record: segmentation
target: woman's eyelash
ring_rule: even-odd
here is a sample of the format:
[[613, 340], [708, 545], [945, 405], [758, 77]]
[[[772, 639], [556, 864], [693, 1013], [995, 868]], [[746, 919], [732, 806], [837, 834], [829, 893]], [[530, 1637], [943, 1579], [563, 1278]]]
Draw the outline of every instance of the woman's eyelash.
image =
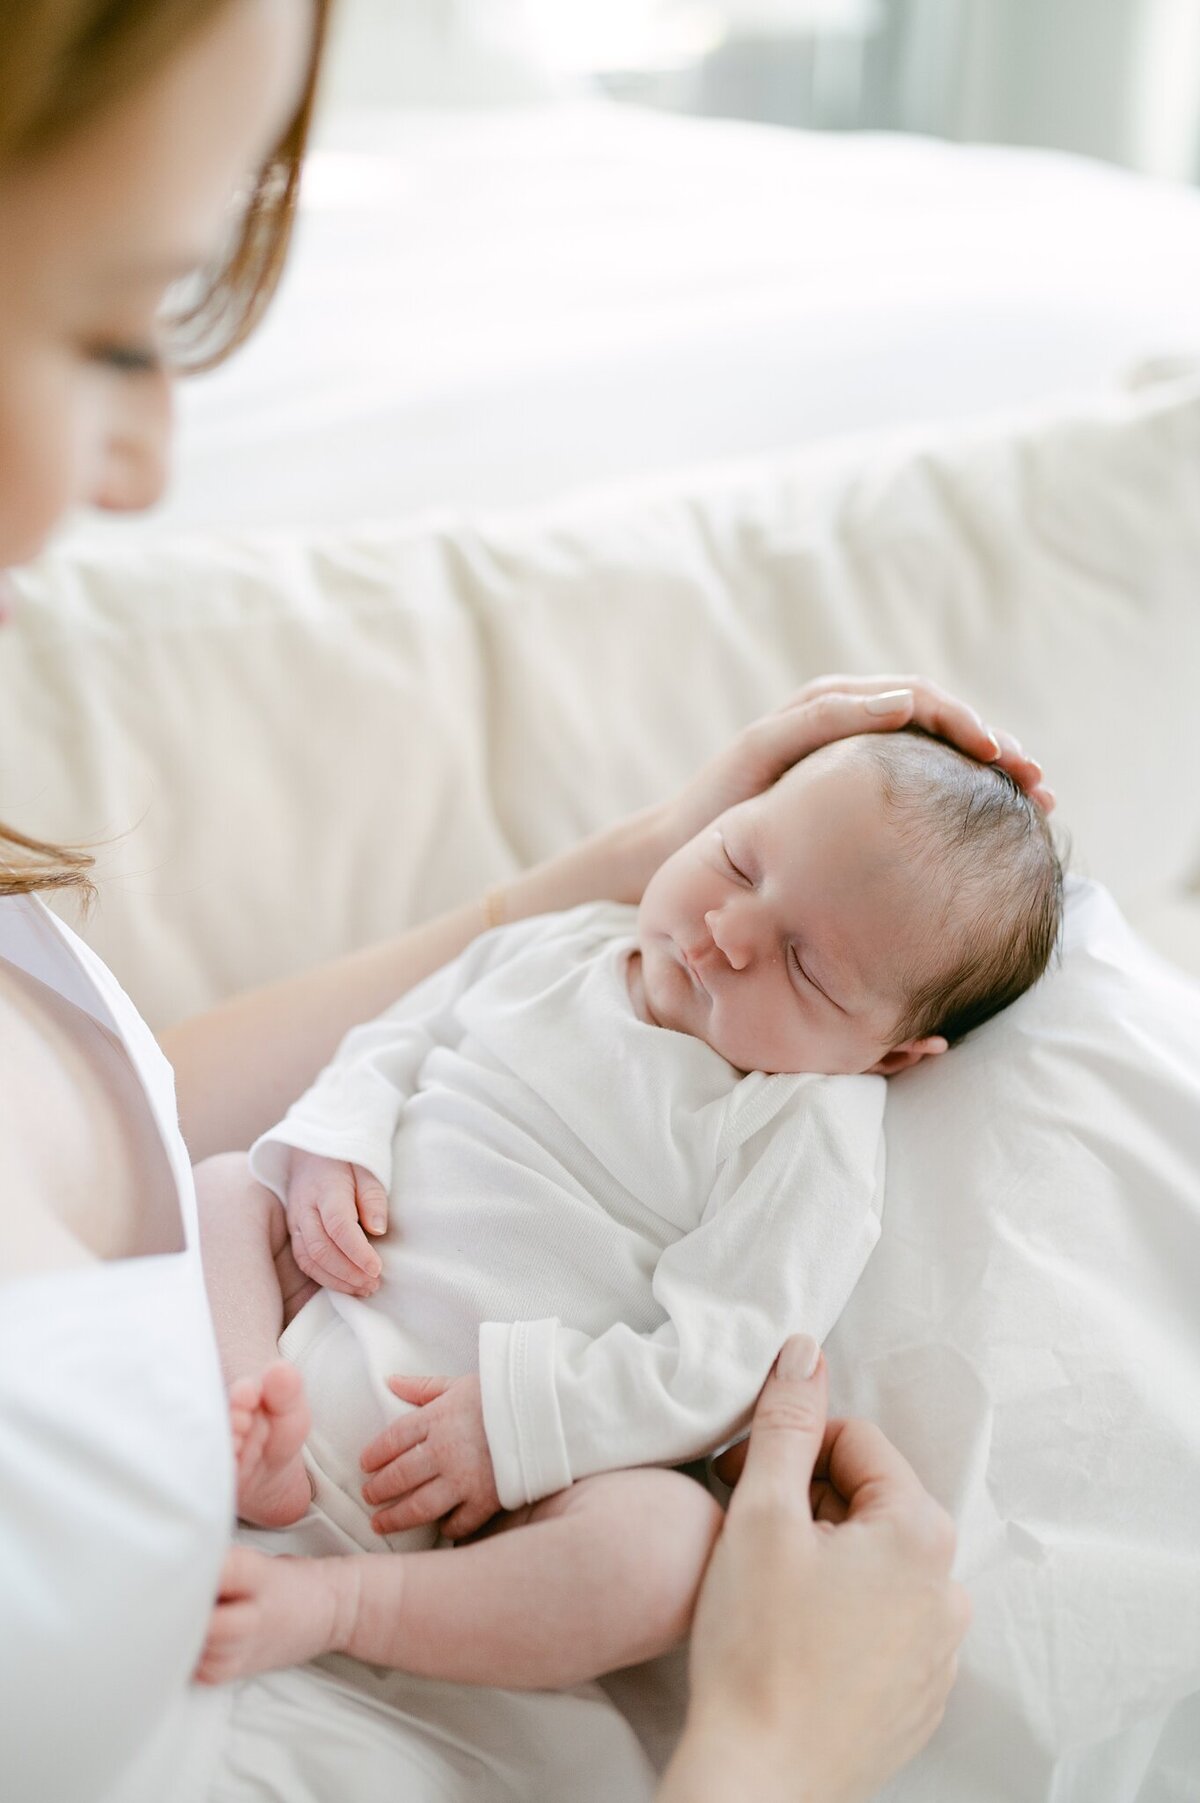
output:
[[162, 357], [156, 349], [150, 346], [124, 346], [114, 345], [99, 348], [94, 354], [95, 359], [118, 374], [131, 375], [156, 373], [162, 368]]

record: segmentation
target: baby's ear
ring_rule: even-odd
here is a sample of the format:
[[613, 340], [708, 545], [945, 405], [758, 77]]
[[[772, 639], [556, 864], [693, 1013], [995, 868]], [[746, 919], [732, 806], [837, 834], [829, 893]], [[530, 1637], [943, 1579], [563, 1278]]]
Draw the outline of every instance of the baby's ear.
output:
[[925, 1058], [939, 1055], [948, 1050], [948, 1041], [939, 1035], [921, 1039], [909, 1040], [885, 1054], [867, 1073], [890, 1076], [910, 1067]]

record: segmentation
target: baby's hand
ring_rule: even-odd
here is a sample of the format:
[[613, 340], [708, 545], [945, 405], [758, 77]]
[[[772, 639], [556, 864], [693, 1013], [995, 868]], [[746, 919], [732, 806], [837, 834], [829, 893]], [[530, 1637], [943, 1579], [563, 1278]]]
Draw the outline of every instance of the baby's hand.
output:
[[361, 1166], [293, 1149], [290, 1157], [285, 1208], [294, 1255], [301, 1270], [317, 1284], [361, 1297], [369, 1296], [378, 1288], [382, 1266], [379, 1256], [367, 1240], [364, 1230], [379, 1235], [387, 1228], [388, 1196], [379, 1181]]
[[219, 1582], [219, 1590], [194, 1678], [201, 1683], [218, 1684], [259, 1671], [297, 1665], [344, 1644], [356, 1603], [352, 1562], [344, 1559], [267, 1556], [243, 1547], [233, 1547], [226, 1556]]
[[385, 1428], [361, 1455], [362, 1468], [372, 1474], [361, 1489], [366, 1503], [379, 1508], [371, 1521], [376, 1533], [391, 1533], [437, 1521], [445, 1538], [461, 1539], [480, 1529], [501, 1507], [484, 1426], [480, 1380], [474, 1375], [455, 1379], [393, 1376], [387, 1382], [396, 1395], [418, 1406]]

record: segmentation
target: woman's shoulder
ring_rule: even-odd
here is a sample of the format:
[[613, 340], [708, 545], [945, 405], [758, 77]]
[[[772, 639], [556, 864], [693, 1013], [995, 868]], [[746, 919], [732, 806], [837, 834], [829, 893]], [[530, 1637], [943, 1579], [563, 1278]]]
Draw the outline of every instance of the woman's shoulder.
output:
[[64, 1073], [54, 1070], [45, 1038], [37, 1032], [27, 1010], [17, 1004], [8, 970], [0, 964], [0, 1275], [11, 1277], [49, 1269], [63, 1269], [91, 1261], [95, 1257], [68, 1224], [58, 1191], [62, 1179], [63, 1147], [57, 1127], [63, 1113], [60, 1086]]
[[22, 968], [0, 959], [0, 1272], [58, 1268], [90, 1260], [181, 1249], [183, 1241], [173, 1177], [142, 1086], [120, 1042], [87, 1013]]

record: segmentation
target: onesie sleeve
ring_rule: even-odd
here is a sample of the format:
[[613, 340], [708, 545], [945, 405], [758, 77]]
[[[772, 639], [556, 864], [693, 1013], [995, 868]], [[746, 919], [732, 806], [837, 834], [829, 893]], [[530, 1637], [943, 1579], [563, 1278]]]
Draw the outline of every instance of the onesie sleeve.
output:
[[250, 1149], [250, 1164], [255, 1176], [283, 1200], [288, 1152], [293, 1148], [365, 1167], [387, 1189], [391, 1189], [393, 1141], [405, 1102], [416, 1092], [425, 1059], [436, 1046], [454, 1044], [460, 1031], [455, 1012], [462, 995], [485, 974], [518, 953], [537, 934], [538, 919], [506, 925], [478, 937], [459, 956], [421, 982], [377, 1018], [352, 1028], [310, 1088], [290, 1107], [283, 1121], [263, 1134]]
[[664, 1250], [655, 1269], [652, 1292], [665, 1318], [648, 1334], [618, 1323], [594, 1339], [552, 1318], [481, 1326], [480, 1367], [485, 1424], [500, 1498], [506, 1509], [536, 1500], [594, 1472], [643, 1464], [674, 1464], [701, 1456], [743, 1428], [781, 1343], [791, 1333], [805, 1330], [821, 1342], [834, 1326], [878, 1238], [882, 1192], [884, 1079], [873, 1077], [814, 1077], [787, 1111], [744, 1143], [723, 1165], [699, 1225]]

